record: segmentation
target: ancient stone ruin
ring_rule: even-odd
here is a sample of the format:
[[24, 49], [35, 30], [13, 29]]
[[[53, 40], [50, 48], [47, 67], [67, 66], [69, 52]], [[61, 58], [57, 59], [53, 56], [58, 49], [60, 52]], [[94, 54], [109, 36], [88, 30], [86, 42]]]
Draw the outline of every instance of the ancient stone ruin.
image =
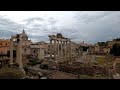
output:
[[16, 46], [15, 44], [16, 48], [16, 51], [17, 55], [15, 63], [17, 63], [19, 66], [20, 70], [25, 71], [23, 69], [22, 56], [22, 50], [21, 52], [22, 48], [22, 36], [21, 35], [17, 35], [15, 36], [11, 36], [10, 45], [11, 43], [10, 48], [10, 65], [13, 65], [14, 61], [13, 63], [13, 48], [14, 44], [13, 46], [14, 39], [16, 42]]
[[[76, 43], [71, 42], [71, 39], [63, 37], [61, 33], [56, 34], [58, 35], [50, 35], [48, 36], [50, 41], [50, 57], [51, 59], [54, 54], [54, 59], [55, 61], [59, 59], [64, 59], [68, 57], [71, 57], [75, 52], [75, 47]], [[51, 42], [54, 41], [53, 43]], [[52, 48], [53, 45], [53, 50]]]

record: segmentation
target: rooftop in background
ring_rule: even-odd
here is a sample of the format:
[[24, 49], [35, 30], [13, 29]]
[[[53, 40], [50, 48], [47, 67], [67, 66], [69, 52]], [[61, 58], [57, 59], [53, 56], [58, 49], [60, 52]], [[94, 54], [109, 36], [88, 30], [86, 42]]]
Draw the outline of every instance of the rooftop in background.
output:
[[41, 42], [37, 42], [30, 44], [33, 45], [39, 45], [48, 44], [46, 42], [42, 41]]
[[84, 46], [95, 46], [92, 44], [85, 43], [84, 41], [80, 43], [79, 44], [79, 45]]
[[2, 38], [4, 39], [0, 39], [0, 41], [10, 41], [10, 39], [6, 39]]

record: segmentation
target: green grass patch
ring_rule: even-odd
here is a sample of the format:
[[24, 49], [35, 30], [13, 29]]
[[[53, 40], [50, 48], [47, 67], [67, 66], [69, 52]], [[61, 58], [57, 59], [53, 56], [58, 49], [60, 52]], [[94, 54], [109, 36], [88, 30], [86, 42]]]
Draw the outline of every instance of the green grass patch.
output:
[[103, 57], [96, 57], [95, 59], [98, 63], [100, 65], [104, 65], [105, 61], [106, 61], [106, 57], [102, 56]]

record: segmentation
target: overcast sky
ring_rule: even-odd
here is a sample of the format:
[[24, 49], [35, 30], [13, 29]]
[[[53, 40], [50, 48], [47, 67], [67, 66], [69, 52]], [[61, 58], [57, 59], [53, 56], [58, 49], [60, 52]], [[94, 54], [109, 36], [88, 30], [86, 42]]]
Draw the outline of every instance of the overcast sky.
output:
[[61, 33], [66, 37], [71, 38], [71, 40], [76, 42], [80, 42], [84, 41], [88, 43], [95, 43], [97, 42], [111, 40], [118, 37], [119, 39], [120, 37], [120, 11], [0, 11], [0, 38], [10, 38], [11, 35], [14, 35], [18, 33], [21, 33], [23, 29], [25, 30], [29, 38], [30, 39], [34, 42], [39, 41], [44, 41], [48, 42], [48, 35], [52, 34]]

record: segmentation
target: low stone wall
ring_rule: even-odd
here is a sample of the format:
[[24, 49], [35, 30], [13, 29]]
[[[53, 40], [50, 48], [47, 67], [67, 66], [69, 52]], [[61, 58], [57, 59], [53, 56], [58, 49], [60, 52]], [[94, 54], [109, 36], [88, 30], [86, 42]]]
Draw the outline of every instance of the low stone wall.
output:
[[83, 75], [87, 75], [92, 76], [97, 75], [108, 76], [109, 74], [108, 69], [104, 67], [96, 66], [86, 66], [88, 67], [82, 66], [77, 66], [75, 67], [71, 66], [59, 65], [59, 70], [62, 71], [69, 73], [77, 74], [78, 76], [78, 74]]

